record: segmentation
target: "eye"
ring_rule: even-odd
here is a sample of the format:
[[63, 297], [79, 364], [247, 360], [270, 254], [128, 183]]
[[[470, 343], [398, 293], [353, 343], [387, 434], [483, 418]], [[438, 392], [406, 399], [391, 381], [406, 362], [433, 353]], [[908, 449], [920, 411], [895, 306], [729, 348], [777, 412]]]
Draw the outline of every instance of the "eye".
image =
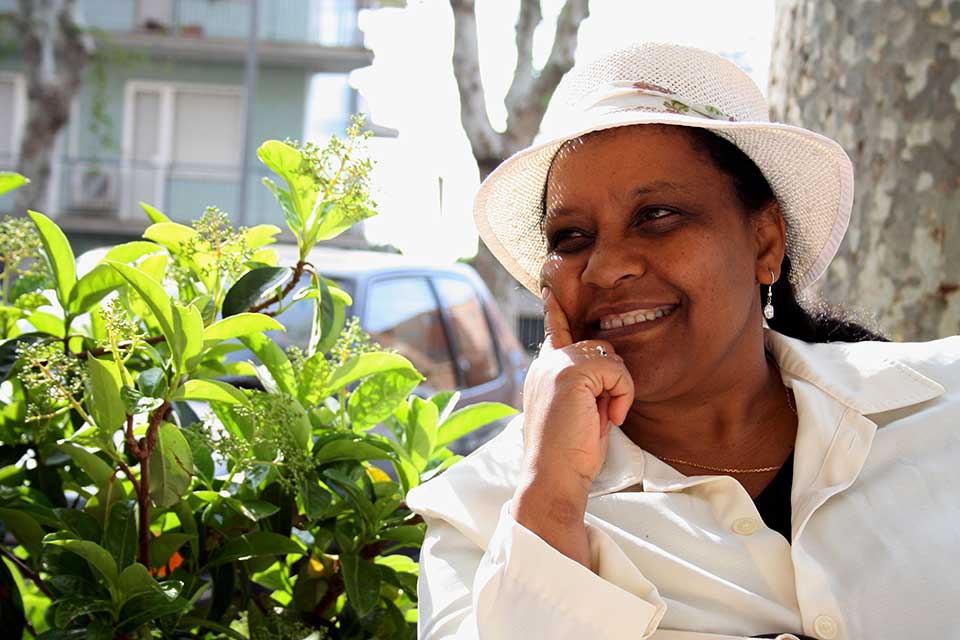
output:
[[637, 218], [638, 218], [637, 222], [640, 223], [650, 220], [660, 220], [679, 215], [679, 213], [671, 209], [660, 207], [648, 207], [638, 212]]
[[555, 250], [563, 252], [568, 252], [575, 251], [584, 246], [589, 240], [589, 236], [584, 230], [573, 228], [564, 228], [556, 231], [549, 235], [548, 249], [552, 251]]

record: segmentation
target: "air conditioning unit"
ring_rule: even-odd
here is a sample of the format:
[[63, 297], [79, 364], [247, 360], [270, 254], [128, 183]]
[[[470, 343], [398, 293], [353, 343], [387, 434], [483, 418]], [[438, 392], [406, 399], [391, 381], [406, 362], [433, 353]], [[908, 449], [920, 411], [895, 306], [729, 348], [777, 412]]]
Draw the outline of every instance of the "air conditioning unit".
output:
[[69, 209], [90, 212], [112, 212], [118, 210], [119, 176], [117, 167], [92, 164], [84, 164], [73, 167], [71, 178], [69, 200]]

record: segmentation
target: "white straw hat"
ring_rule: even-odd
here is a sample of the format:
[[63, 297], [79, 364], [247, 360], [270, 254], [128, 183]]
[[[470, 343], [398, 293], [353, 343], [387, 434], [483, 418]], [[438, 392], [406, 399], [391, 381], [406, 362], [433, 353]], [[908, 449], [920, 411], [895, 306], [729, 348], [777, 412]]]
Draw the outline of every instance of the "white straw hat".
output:
[[586, 64], [575, 66], [561, 81], [545, 112], [541, 133], [533, 145], [509, 157], [483, 181], [475, 200], [474, 215], [481, 238], [510, 274], [535, 294], [540, 295], [539, 274], [547, 250], [540, 226], [546, 177], [553, 158], [564, 142], [593, 131], [635, 124], [657, 123], [706, 128], [736, 145], [758, 166], [778, 199], [786, 224], [787, 252], [791, 260], [791, 282], [798, 293], [818, 279], [836, 253], [850, 218], [854, 186], [852, 164], [837, 142], [806, 129], [769, 121], [768, 106], [757, 86], [736, 65], [716, 55], [690, 47], [667, 44], [642, 43], [618, 50]]

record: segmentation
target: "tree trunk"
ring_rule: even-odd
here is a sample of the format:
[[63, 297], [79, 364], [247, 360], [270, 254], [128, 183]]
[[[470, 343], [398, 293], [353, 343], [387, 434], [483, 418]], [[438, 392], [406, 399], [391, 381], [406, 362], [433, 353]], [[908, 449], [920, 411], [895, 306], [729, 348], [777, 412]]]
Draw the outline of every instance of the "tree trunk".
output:
[[856, 172], [856, 194], [849, 230], [836, 258], [816, 289], [828, 301], [840, 302], [877, 316], [882, 330], [893, 340], [923, 340], [960, 333], [960, 139], [960, 0], [919, 0], [915, 3], [868, 0], [778, 0], [769, 94], [772, 118], [818, 131], [837, 140], [852, 158]]
[[[485, 109], [485, 96], [479, 68], [475, 0], [450, 0], [454, 18], [454, 44], [453, 65], [461, 103], [461, 119], [479, 169], [481, 181], [503, 160], [531, 143], [538, 132], [549, 99], [562, 77], [573, 66], [580, 24], [589, 14], [588, 0], [566, 0], [558, 18], [550, 54], [542, 69], [535, 71], [532, 60], [534, 31], [542, 20], [540, 0], [521, 0], [516, 29], [517, 62], [512, 82], [505, 99], [507, 114], [507, 129], [502, 133], [493, 129]], [[513, 327], [520, 311], [539, 312], [539, 301], [504, 269], [481, 241], [476, 258], [471, 263], [490, 288]]]
[[53, 154], [58, 134], [68, 121], [72, 100], [81, 88], [83, 71], [93, 52], [92, 39], [77, 25], [75, 0], [19, 0], [16, 24], [20, 39], [27, 82], [28, 115], [20, 149], [18, 171], [32, 181], [17, 191], [16, 206], [19, 211], [39, 208], [48, 193]]

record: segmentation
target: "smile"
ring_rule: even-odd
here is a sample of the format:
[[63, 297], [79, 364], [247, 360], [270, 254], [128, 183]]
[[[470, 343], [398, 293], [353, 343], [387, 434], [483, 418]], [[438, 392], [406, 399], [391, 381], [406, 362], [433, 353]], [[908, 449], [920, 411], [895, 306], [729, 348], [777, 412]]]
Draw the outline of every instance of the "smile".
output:
[[601, 317], [599, 321], [599, 329], [606, 330], [619, 328], [652, 321], [670, 315], [679, 305], [668, 305], [649, 309], [638, 309], [619, 314], [610, 315]]

